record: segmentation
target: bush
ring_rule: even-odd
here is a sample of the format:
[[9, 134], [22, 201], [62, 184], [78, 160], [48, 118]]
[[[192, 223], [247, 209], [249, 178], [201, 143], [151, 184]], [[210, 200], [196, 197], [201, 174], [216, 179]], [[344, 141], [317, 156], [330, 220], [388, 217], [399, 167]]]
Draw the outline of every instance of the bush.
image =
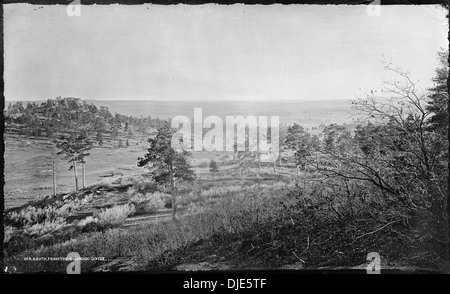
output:
[[60, 210], [54, 207], [50, 206], [42, 208], [37, 208], [34, 206], [29, 206], [19, 211], [14, 211], [8, 214], [5, 219], [6, 223], [18, 227], [28, 228], [38, 223], [49, 222], [55, 221], [58, 218], [64, 216], [64, 210]]
[[13, 227], [11, 226], [4, 226], [4, 243], [7, 243], [11, 238], [13, 234]]
[[98, 220], [98, 223], [103, 227], [114, 227], [122, 225], [128, 216], [135, 213], [135, 208], [131, 205], [126, 204], [122, 205], [115, 206], [111, 208], [103, 210], [100, 212], [95, 214], [95, 216]]
[[78, 198], [72, 199], [68, 199], [64, 200], [63, 204], [58, 208], [59, 214], [62, 216], [66, 216], [73, 212], [81, 210], [84, 208], [94, 199], [92, 194], [90, 194], [80, 199]]
[[95, 222], [95, 223], [98, 222], [98, 219], [91, 216], [88, 216], [88, 217], [78, 222], [77, 226], [82, 227], [86, 226], [87, 224]]
[[64, 218], [60, 217], [57, 218], [52, 220], [46, 220], [45, 222], [41, 223], [37, 223], [29, 227], [25, 228], [24, 233], [33, 236], [40, 236], [60, 229], [67, 225], [67, 224]]
[[163, 195], [168, 195], [158, 192], [156, 192], [152, 194], [147, 194], [146, 196], [148, 199], [148, 201], [146, 205], [146, 208], [148, 212], [155, 212], [165, 207], [165, 201], [162, 199], [166, 196]]
[[77, 226], [80, 228], [81, 228], [81, 232], [85, 233], [87, 232], [91, 232], [100, 231], [103, 229], [102, 225], [100, 225], [98, 218], [90, 216], [88, 216], [88, 217], [78, 222]]
[[197, 167], [202, 168], [204, 168], [209, 167], [209, 163], [207, 162], [200, 162], [197, 166]]
[[154, 193], [148, 193], [145, 195], [139, 194], [135, 195], [131, 198], [130, 202], [135, 208], [135, 213], [139, 214], [146, 213], [150, 213], [155, 212], [165, 207], [165, 200], [168, 195], [160, 192], [156, 192]]
[[30, 205], [17, 211], [13, 211], [5, 215], [4, 221], [7, 225], [11, 225], [18, 228], [29, 228], [33, 225], [46, 222], [49, 223], [56, 221], [57, 219], [66, 217], [72, 213], [80, 210], [84, 208], [93, 200], [93, 194], [88, 194], [81, 198], [67, 198], [63, 200], [57, 200], [43, 207], [38, 207]]
[[133, 186], [134, 189], [138, 192], [143, 194], [148, 193], [152, 193], [158, 190], [158, 186], [154, 181], [143, 178], [141, 178], [134, 181]]
[[172, 196], [170, 194], [164, 193], [158, 191], [154, 193], [157, 197], [161, 198], [164, 203], [164, 207], [167, 208], [171, 208], [172, 206]]
[[111, 189], [117, 186], [119, 180], [117, 176], [116, 178], [115, 176], [113, 177], [106, 177], [101, 180], [100, 181], [98, 184], [99, 187], [103, 187], [106, 188]]

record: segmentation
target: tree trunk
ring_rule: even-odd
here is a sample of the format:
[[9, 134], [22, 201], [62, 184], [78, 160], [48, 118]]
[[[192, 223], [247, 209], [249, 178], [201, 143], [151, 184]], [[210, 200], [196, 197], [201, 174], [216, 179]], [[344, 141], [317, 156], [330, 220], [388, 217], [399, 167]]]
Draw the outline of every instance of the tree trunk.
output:
[[273, 172], [276, 172], [276, 161], [274, 158], [273, 163]]
[[172, 193], [171, 197], [172, 195], [171, 203], [172, 201], [172, 217], [173, 221], [177, 221], [177, 217], [176, 215], [177, 211], [176, 194], [175, 188], [173, 187]]
[[173, 221], [177, 221], [177, 217], [176, 215], [177, 211], [176, 194], [175, 185], [175, 181], [173, 173], [173, 167], [174, 166], [170, 165], [170, 169], [171, 175], [170, 180], [171, 178], [171, 187], [172, 189], [171, 194], [172, 212], [172, 219]]
[[56, 153], [55, 149], [53, 149], [52, 156], [52, 176], [53, 192], [53, 196], [56, 196], [57, 192], [56, 179]]
[[258, 168], [260, 172], [261, 170], [261, 155], [259, 151], [258, 153]]
[[84, 190], [85, 187], [85, 163], [82, 163], [82, 186]]
[[77, 162], [75, 159], [73, 162], [73, 166], [75, 181], [75, 190], [77, 193], [78, 189], [78, 184], [77, 169]]
[[298, 164], [296, 167], [296, 171], [297, 177], [298, 177], [300, 173], [300, 168]]

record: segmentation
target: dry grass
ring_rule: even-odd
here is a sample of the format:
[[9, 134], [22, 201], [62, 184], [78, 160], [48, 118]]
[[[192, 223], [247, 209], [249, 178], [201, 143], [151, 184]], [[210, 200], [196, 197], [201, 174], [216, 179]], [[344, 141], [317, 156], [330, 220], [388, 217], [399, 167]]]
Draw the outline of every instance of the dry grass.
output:
[[[164, 222], [128, 229], [110, 228], [120, 226], [127, 217], [138, 210], [137, 205], [154, 201], [160, 207], [160, 200], [169, 196], [162, 193], [139, 194], [135, 188], [129, 193], [133, 196], [129, 204], [115, 207], [105, 210], [91, 218], [79, 222], [79, 227], [102, 226], [104, 231], [84, 233], [70, 240], [23, 251], [13, 256], [18, 259], [24, 256], [66, 256], [70, 252], [76, 251], [82, 256], [100, 256], [112, 259], [131, 256], [135, 258], [136, 270], [153, 270], [170, 269], [183, 259], [187, 251], [202, 256], [219, 252], [228, 258], [240, 258], [244, 260], [252, 260], [259, 266], [281, 266], [303, 260], [306, 266], [328, 266], [363, 264], [368, 251], [380, 252], [385, 263], [405, 262], [409, 264], [423, 264], [437, 258], [427, 246], [425, 241], [420, 241], [403, 220], [404, 214], [400, 209], [385, 202], [380, 195], [364, 186], [350, 182], [348, 188], [333, 181], [319, 182], [306, 175], [297, 178], [295, 183], [276, 182], [271, 184], [241, 184], [237, 181], [217, 186], [217, 182], [206, 181], [192, 189], [184, 191], [183, 204], [187, 205], [187, 216], [180, 222]], [[65, 271], [65, 263], [21, 263], [27, 271]], [[83, 271], [90, 271], [99, 262], [84, 262]], [[212, 244], [204, 252], [196, 252], [196, 244]], [[142, 209], [155, 210], [153, 204]], [[126, 183], [140, 180], [131, 178]], [[418, 251], [424, 253], [417, 258]], [[261, 174], [264, 179], [269, 174]]]
[[[50, 194], [48, 187], [52, 187], [52, 176], [42, 177], [40, 171], [48, 168], [51, 151], [43, 142], [33, 140], [33, 143], [21, 150], [16, 149], [6, 148], [4, 156], [5, 160], [5, 168], [4, 172], [5, 176], [5, 207], [7, 208], [22, 205], [31, 200], [35, 200]], [[137, 162], [138, 153], [133, 151], [129, 148], [120, 149], [120, 156], [117, 155], [118, 150], [114, 150], [105, 148], [94, 148], [87, 159], [86, 168], [86, 179], [88, 185], [95, 183], [100, 179], [99, 177], [115, 170], [115, 167], [121, 166], [129, 168], [121, 170], [127, 174], [133, 174], [145, 171], [133, 165]], [[69, 171], [69, 164], [63, 158], [59, 158], [57, 162], [57, 193], [68, 193], [74, 191], [74, 184], [73, 171]], [[17, 138], [5, 138], [6, 141], [17, 141]]]
[[[102, 232], [96, 232], [83, 234], [74, 239], [61, 243], [35, 249], [26, 250], [14, 257], [19, 258], [23, 256], [67, 256], [68, 252], [76, 251], [82, 256], [102, 256], [108, 258], [114, 258], [118, 256], [134, 256], [145, 262], [139, 265], [144, 268], [146, 261], [154, 258], [168, 250], [175, 250], [192, 243], [210, 237], [215, 234], [227, 234], [261, 226], [279, 211], [277, 202], [279, 198], [272, 195], [283, 195], [280, 190], [281, 184], [273, 187], [252, 187], [252, 193], [237, 192], [232, 196], [226, 197], [212, 206], [205, 209], [204, 213], [186, 217], [179, 223], [170, 222], [151, 224], [147, 226], [129, 230], [119, 229], [112, 229]], [[98, 223], [117, 225], [123, 222], [133, 211], [130, 205], [122, 205], [108, 209], [97, 215], [91, 220], [86, 220], [84, 225], [97, 222], [94, 218], [98, 218]], [[48, 263], [23, 264], [29, 271], [63, 271], [65, 267], [54, 263]], [[88, 262], [82, 266], [87, 270], [98, 263]]]

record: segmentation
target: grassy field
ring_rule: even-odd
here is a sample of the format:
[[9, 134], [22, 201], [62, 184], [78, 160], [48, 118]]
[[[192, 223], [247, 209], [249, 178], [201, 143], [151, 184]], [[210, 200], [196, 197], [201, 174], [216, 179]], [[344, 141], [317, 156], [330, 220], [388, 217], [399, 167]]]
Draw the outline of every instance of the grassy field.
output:
[[[5, 165], [5, 184], [4, 188], [5, 198], [5, 208], [9, 208], [22, 205], [28, 201], [39, 199], [52, 194], [52, 182], [51, 161], [52, 149], [50, 144], [45, 140], [26, 139], [23, 137], [12, 136], [5, 133], [5, 151], [4, 155]], [[145, 149], [148, 143], [143, 139], [131, 140], [128, 148], [113, 149], [112, 145], [107, 143], [102, 147], [97, 147], [91, 150], [91, 155], [87, 158], [86, 169], [86, 184], [89, 185], [99, 181], [104, 176], [120, 173], [125, 175], [142, 171], [143, 169], [137, 167], [137, 157], [145, 155]], [[57, 163], [57, 193], [65, 193], [73, 191], [75, 186], [73, 171], [69, 171], [69, 163], [60, 156], [58, 156]], [[81, 167], [78, 168], [79, 182], [81, 186]]]
[[[37, 200], [52, 194], [52, 168], [51, 164], [52, 146], [45, 140], [38, 140], [5, 134], [5, 184], [4, 188], [6, 209], [22, 205], [29, 201]], [[101, 147], [97, 146], [92, 149], [86, 163], [86, 185], [94, 184], [100, 181], [105, 177], [115, 175], [124, 175], [137, 174], [145, 172], [144, 168], [137, 167], [137, 158], [144, 155], [149, 145], [144, 138], [130, 139], [130, 147], [114, 148], [112, 143], [106, 143]], [[195, 168], [196, 174], [201, 178], [211, 176], [208, 168], [209, 162], [213, 159], [223, 164], [232, 160], [232, 152], [204, 152], [193, 152], [190, 158], [191, 165]], [[68, 193], [75, 190], [74, 173], [68, 169], [70, 165], [61, 155], [57, 157], [57, 193]], [[238, 174], [236, 164], [222, 166], [219, 175], [235, 170], [234, 174]], [[81, 188], [81, 166], [78, 170], [79, 184]], [[270, 170], [270, 166], [265, 169]]]

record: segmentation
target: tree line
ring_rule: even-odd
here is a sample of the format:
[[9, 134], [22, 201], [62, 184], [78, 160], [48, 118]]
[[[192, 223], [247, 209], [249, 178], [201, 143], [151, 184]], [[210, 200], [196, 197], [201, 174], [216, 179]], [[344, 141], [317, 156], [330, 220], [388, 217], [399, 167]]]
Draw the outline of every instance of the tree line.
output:
[[139, 134], [144, 136], [148, 136], [152, 130], [161, 126], [163, 120], [159, 118], [126, 116], [118, 113], [112, 114], [106, 106], [99, 107], [80, 98], [74, 98], [70, 97], [64, 98], [58, 97], [55, 99], [49, 99], [45, 102], [40, 103], [28, 101], [24, 107], [24, 102], [18, 101], [14, 103], [10, 103], [4, 112], [5, 120], [5, 132], [10, 133], [15, 133], [32, 138], [45, 138], [52, 139], [56, 136], [63, 134], [79, 133], [91, 137], [101, 146], [105, 139], [105, 134], [109, 140], [127, 139]]

